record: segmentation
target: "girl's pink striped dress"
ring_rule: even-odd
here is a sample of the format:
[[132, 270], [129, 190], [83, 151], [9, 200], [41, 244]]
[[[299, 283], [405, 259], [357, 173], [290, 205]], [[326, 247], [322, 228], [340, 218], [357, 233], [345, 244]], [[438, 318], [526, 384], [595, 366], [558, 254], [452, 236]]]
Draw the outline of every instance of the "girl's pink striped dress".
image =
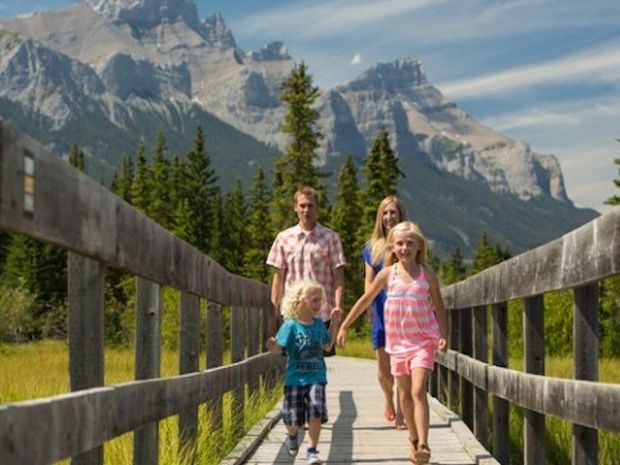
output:
[[384, 311], [386, 338], [385, 351], [395, 358], [406, 358], [412, 368], [419, 366], [432, 370], [434, 363], [434, 353], [441, 335], [439, 327], [430, 298], [430, 286], [423, 266], [421, 267], [417, 277], [410, 283], [404, 282], [398, 273], [396, 264], [394, 264], [387, 285], [387, 298]]

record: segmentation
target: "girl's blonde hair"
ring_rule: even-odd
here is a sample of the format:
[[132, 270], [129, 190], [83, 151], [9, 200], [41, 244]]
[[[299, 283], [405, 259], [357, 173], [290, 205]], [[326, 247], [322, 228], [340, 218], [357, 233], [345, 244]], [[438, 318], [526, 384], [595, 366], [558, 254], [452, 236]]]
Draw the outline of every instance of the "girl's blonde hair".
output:
[[396, 232], [401, 232], [407, 234], [407, 237], [413, 237], [418, 244], [419, 248], [416, 257], [416, 262], [426, 267], [428, 263], [428, 243], [421, 230], [417, 224], [409, 221], [404, 221], [399, 223], [390, 230], [387, 236], [386, 243], [386, 248], [385, 261], [386, 267], [399, 261], [396, 255], [392, 250], [392, 247], [394, 243], [394, 236]]
[[368, 243], [370, 250], [371, 261], [373, 265], [377, 265], [384, 259], [385, 251], [385, 241], [387, 233], [383, 224], [383, 217], [385, 209], [391, 204], [395, 204], [396, 207], [399, 213], [399, 217], [398, 221], [401, 222], [405, 220], [405, 211], [403, 206], [398, 197], [390, 194], [381, 201], [377, 209], [376, 217], [372, 235]]
[[286, 319], [292, 318], [297, 320], [304, 299], [309, 296], [315, 293], [321, 293], [321, 308], [324, 308], [326, 304], [326, 299], [324, 287], [315, 281], [309, 280], [304, 280], [295, 283], [288, 288], [283, 300], [281, 309], [283, 317]]

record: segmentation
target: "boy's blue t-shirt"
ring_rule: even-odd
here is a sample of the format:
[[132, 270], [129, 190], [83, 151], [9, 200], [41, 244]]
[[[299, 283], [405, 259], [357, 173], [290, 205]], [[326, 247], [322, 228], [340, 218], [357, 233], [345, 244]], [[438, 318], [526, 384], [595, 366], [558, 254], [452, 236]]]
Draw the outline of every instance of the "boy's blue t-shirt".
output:
[[327, 382], [326, 375], [326, 366], [324, 360], [322, 346], [331, 342], [331, 338], [323, 321], [319, 318], [314, 318], [312, 324], [305, 324], [293, 319], [286, 319], [276, 334], [276, 343], [286, 350], [287, 360], [287, 368], [285, 380], [285, 386], [302, 386]]

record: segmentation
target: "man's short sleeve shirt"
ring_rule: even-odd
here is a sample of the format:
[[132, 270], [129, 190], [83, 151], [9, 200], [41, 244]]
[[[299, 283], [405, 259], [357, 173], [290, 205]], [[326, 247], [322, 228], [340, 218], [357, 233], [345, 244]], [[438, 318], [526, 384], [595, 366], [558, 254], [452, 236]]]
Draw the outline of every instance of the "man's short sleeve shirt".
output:
[[333, 271], [346, 263], [340, 238], [337, 233], [317, 223], [313, 230], [309, 231], [304, 230], [298, 225], [280, 232], [273, 244], [266, 263], [277, 268], [286, 269], [284, 293], [291, 284], [298, 281], [308, 279], [316, 281], [326, 289], [327, 305], [321, 312], [322, 319], [326, 321], [330, 319], [330, 312], [334, 305], [334, 288]]

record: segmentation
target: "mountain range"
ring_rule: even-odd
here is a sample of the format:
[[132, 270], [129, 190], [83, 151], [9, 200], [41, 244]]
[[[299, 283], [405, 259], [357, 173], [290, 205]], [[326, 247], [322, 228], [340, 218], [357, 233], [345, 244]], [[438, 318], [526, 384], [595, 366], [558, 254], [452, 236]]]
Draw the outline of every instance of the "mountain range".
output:
[[[283, 42], [273, 42], [257, 51], [243, 52], [219, 13], [200, 21], [193, 0], [89, 0], [67, 9], [28, 15], [0, 21], [0, 117], [12, 126], [31, 135], [59, 155], [66, 154], [70, 144], [78, 144], [88, 155], [88, 168], [93, 176], [105, 179], [115, 170], [124, 154], [134, 154], [139, 141], [153, 142], [156, 130], [164, 130], [171, 153], [183, 153], [190, 148], [198, 124], [206, 130], [208, 149], [224, 189], [238, 177], [248, 183], [259, 164], [270, 170], [272, 159], [288, 142], [280, 127], [286, 109], [280, 100], [280, 86], [295, 64]], [[427, 81], [421, 62], [411, 58], [376, 64], [354, 80], [324, 91], [317, 104], [324, 138], [320, 156], [324, 169], [335, 175], [346, 154], [361, 163], [380, 129], [387, 129], [405, 175], [398, 188], [410, 216], [420, 223], [439, 251], [446, 252], [458, 247], [470, 255], [483, 229], [496, 241], [509, 246], [514, 253], [545, 242], [597, 216], [594, 210], [576, 208], [567, 195], [559, 162], [554, 155], [535, 153], [525, 141], [515, 141], [477, 122]]]

